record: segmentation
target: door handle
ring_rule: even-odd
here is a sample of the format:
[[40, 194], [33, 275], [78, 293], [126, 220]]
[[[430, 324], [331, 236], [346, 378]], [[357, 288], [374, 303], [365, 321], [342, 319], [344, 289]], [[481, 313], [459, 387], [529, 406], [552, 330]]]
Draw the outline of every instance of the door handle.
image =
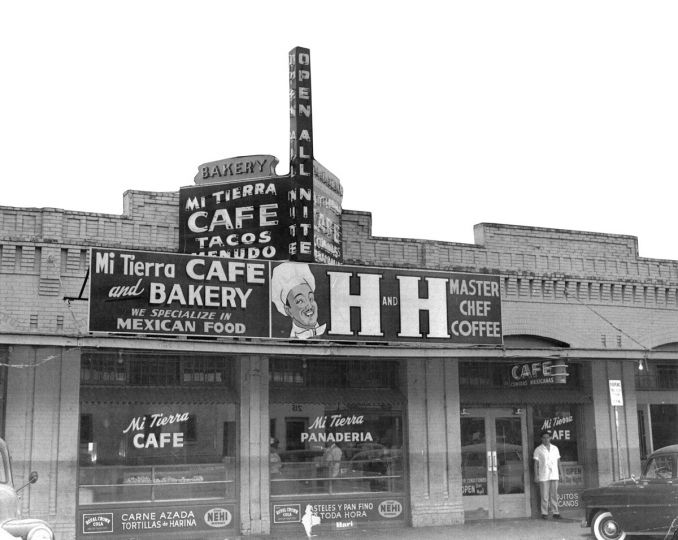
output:
[[496, 451], [487, 451], [487, 456], [488, 472], [497, 472], [497, 458]]

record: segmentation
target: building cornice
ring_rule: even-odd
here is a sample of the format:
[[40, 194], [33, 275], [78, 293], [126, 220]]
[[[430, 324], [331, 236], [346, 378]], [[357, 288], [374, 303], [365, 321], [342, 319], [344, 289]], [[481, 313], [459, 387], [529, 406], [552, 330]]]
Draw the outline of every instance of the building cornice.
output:
[[30, 333], [32, 334], [0, 334], [0, 346], [20, 346], [71, 348], [152, 350], [157, 352], [180, 353], [217, 353], [233, 355], [308, 356], [407, 358], [415, 359], [430, 358], [479, 359], [504, 360], [539, 358], [582, 360], [676, 360], [677, 352], [646, 351], [641, 349], [544, 348], [513, 348], [486, 346], [471, 347], [427, 344], [412, 344], [381, 343], [377, 344], [326, 342], [306, 342], [302, 344], [296, 341], [276, 340], [253, 340], [245, 341], [168, 339], [155, 337], [89, 336], [61, 336]]

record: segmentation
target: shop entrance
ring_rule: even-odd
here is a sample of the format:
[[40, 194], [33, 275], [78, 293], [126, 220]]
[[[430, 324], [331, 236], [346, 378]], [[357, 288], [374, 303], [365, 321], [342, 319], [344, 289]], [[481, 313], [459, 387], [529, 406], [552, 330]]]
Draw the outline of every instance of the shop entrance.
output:
[[462, 496], [466, 520], [474, 520], [525, 517], [530, 515], [529, 494], [529, 466], [531, 461], [527, 446], [527, 431], [524, 409], [515, 408], [473, 409], [462, 408], [461, 423], [462, 485]]

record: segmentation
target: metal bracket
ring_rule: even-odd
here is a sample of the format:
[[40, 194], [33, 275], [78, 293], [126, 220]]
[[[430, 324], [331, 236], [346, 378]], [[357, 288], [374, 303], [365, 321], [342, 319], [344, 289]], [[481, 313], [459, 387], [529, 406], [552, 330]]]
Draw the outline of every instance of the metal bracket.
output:
[[88, 268], [80, 290], [79, 296], [75, 297], [63, 296], [63, 300], [69, 303], [72, 301], [88, 301], [88, 298], [83, 298], [82, 296], [84, 292], [86, 284], [89, 278], [90, 273], [90, 269]]

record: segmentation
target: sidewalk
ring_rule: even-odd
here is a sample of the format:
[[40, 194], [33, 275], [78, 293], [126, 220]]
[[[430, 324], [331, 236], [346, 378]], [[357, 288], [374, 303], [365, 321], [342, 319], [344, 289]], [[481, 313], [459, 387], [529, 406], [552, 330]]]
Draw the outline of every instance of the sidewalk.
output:
[[[439, 527], [411, 528], [359, 528], [347, 531], [314, 531], [313, 540], [341, 540], [368, 539], [437, 540], [449, 539], [472, 540], [488, 540], [492, 539], [509, 540], [591, 540], [590, 529], [580, 527], [580, 521], [564, 519], [560, 521], [535, 519], [517, 519], [480, 522], [474, 522], [462, 525]], [[242, 537], [243, 539], [270, 540], [303, 540], [307, 537], [300, 523], [298, 534], [292, 534]]]

